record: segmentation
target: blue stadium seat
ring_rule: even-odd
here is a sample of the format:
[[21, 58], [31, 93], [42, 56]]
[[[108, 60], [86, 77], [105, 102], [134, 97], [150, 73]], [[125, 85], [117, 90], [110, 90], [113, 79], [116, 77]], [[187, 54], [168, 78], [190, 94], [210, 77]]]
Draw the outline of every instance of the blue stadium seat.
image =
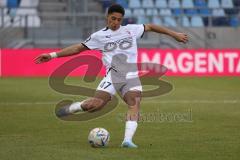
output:
[[18, 0], [7, 0], [7, 7], [10, 8], [18, 8], [19, 4], [18, 6]]
[[175, 16], [182, 16], [184, 12], [183, 11], [183, 10], [179, 8], [174, 8], [176, 9], [172, 9], [172, 14]]
[[40, 0], [33, 0], [35, 1], [31, 0], [21, 0], [20, 7], [38, 7], [39, 3]]
[[164, 17], [164, 25], [168, 27], [176, 27], [177, 26], [176, 21], [174, 18], [175, 17], [171, 17], [167, 16], [168, 17]]
[[195, 0], [194, 3], [195, 6], [200, 8], [204, 8], [207, 7], [207, 4], [205, 0]]
[[137, 19], [137, 24], [144, 24], [149, 23], [149, 19], [147, 17], [143, 16], [138, 16]]
[[194, 27], [203, 27], [204, 25], [202, 17], [198, 16], [193, 16], [191, 19], [191, 26]]
[[220, 3], [219, 0], [209, 0], [208, 3], [208, 7], [211, 8], [219, 8], [220, 7]]
[[200, 8], [199, 10], [199, 14], [202, 16], [210, 16], [212, 13], [210, 9], [206, 8]]
[[162, 25], [162, 21], [160, 17], [158, 16], [153, 16], [152, 21], [152, 23], [158, 25]]
[[153, 0], [142, 0], [142, 7], [145, 8], [154, 8], [154, 5]]
[[112, 5], [114, 3], [110, 0], [101, 0], [103, 10], [105, 11], [108, 7]]
[[224, 8], [233, 8], [233, 4], [232, 0], [221, 0], [221, 7]]
[[217, 8], [219, 9], [213, 9], [212, 14], [212, 16], [218, 17], [225, 16], [225, 11], [221, 8]]
[[158, 8], [167, 8], [168, 7], [167, 2], [167, 0], [156, 0], [155, 3], [155, 7]]
[[179, 23], [184, 27], [190, 27], [191, 25], [190, 26], [190, 21], [188, 17], [187, 16], [183, 16], [179, 18]]
[[[15, 27], [24, 27], [26, 24], [25, 20], [26, 21], [27, 19], [27, 23], [28, 27], [39, 27], [41, 24], [41, 20], [38, 14], [37, 8], [39, 4], [39, 0], [31, 1], [33, 0], [22, 0], [20, 4], [20, 7], [31, 7], [29, 8], [18, 8], [16, 13], [16, 17], [15, 20], [18, 21], [20, 20], [21, 22], [17, 24], [16, 22]], [[21, 18], [26, 15], [28, 15], [26, 19]]]
[[191, 0], [182, 0], [182, 8], [193, 8], [194, 6], [193, 1]]
[[128, 8], [128, 4], [127, 0], [115, 0], [116, 3], [119, 4], [125, 8], [125, 9]]
[[129, 8], [141, 8], [141, 5], [140, 0], [129, 0], [129, 5], [128, 3]]
[[184, 13], [189, 16], [197, 15], [198, 14], [198, 10], [196, 9], [186, 9], [185, 8]]
[[149, 16], [157, 16], [158, 15], [158, 11], [155, 7], [154, 9], [147, 9], [146, 11], [146, 15]]
[[143, 8], [138, 8], [133, 10], [133, 15], [136, 16], [145, 16], [145, 12]]
[[172, 14], [170, 9], [160, 9], [159, 14], [159, 15], [164, 16], [171, 16]]
[[125, 10], [125, 17], [127, 18], [128, 17], [132, 17], [132, 13], [131, 9], [127, 8]]
[[181, 8], [180, 3], [180, 1], [178, 0], [169, 0], [168, 5], [169, 8]]

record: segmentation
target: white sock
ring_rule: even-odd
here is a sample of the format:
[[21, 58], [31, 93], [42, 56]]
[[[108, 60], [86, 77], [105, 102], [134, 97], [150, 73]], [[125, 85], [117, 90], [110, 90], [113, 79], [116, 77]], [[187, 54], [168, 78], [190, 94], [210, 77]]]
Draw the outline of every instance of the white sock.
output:
[[125, 132], [124, 142], [125, 141], [132, 141], [132, 139], [136, 131], [137, 127], [138, 126], [137, 121], [126, 121]]
[[83, 110], [81, 106], [82, 102], [83, 104], [83, 101], [81, 102], [76, 102], [72, 103], [69, 107], [69, 111], [72, 113], [80, 111], [84, 111]]

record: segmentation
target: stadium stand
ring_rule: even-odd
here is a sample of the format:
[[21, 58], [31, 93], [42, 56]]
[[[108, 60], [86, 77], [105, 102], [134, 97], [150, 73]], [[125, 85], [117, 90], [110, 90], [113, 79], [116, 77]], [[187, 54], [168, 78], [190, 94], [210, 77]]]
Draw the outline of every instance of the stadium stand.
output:
[[220, 7], [220, 3], [219, 0], [208, 0], [208, 7], [211, 8], [219, 8]]
[[154, 4], [153, 0], [143, 0], [142, 3], [142, 7], [145, 8], [154, 8]]
[[132, 16], [132, 12], [131, 9], [127, 8], [125, 10], [125, 17], [128, 18]]
[[146, 16], [157, 16], [159, 14], [157, 9], [156, 8], [150, 9], [150, 8], [146, 10]]
[[182, 8], [194, 8], [193, 1], [191, 0], [182, 0]]
[[194, 2], [194, 6], [198, 7], [199, 8], [203, 8], [207, 7], [207, 4], [205, 0], [195, 0]]
[[20, 1], [14, 0], [4, 0], [6, 1], [1, 1], [1, 7], [5, 7], [6, 8], [2, 8], [1, 15], [2, 22], [1, 26], [4, 27], [4, 26], [7, 27], [12, 24], [15, 27], [39, 27], [41, 23], [39, 18], [37, 9], [39, 1], [37, 0], [33, 1], [29, 0], [24, 0]]
[[232, 0], [221, 0], [221, 7], [224, 8], [233, 8], [233, 4]]
[[187, 16], [183, 16], [179, 18], [180, 22], [178, 23], [180, 24], [184, 27], [190, 27], [190, 21], [188, 17]]
[[163, 25], [169, 27], [176, 27], [177, 25], [176, 21], [173, 17], [167, 16], [168, 17], [164, 17], [163, 20], [164, 21]]
[[[209, 17], [213, 20], [215, 16], [220, 14], [222, 12], [220, 9], [224, 9], [223, 12], [226, 12], [235, 16], [239, 13], [239, 9], [234, 8], [230, 9], [232, 3], [233, 4], [238, 2], [233, 2], [232, 0], [226, 1], [226, 3], [223, 1], [215, 0], [211, 1], [201, 0], [186, 0], [178, 1], [180, 0], [174, 1], [168, 0], [139, 0], [133, 1], [129, 0], [127, 5], [126, 0], [124, 1], [119, 0], [115, 2], [122, 3], [123, 3], [126, 8], [130, 8], [130, 10], [132, 10], [127, 12], [129, 13], [127, 17], [131, 17], [131, 12], [132, 14], [134, 9], [138, 9], [141, 8], [145, 10], [145, 15], [149, 17], [150, 22], [154, 22], [153, 21], [154, 18], [151, 16], [156, 16], [159, 11], [160, 16], [163, 12], [159, 10], [162, 8], [165, 9], [169, 9], [170, 7], [173, 16], [179, 16], [187, 15], [190, 19], [191, 17], [192, 16], [199, 15], [202, 20], [206, 22], [205, 17]], [[150, 8], [157, 9], [157, 11], [155, 10], [153, 15], [150, 15], [152, 11], [146, 10]], [[231, 18], [229, 19], [234, 19], [235, 23], [234, 22], [234, 26], [236, 26], [236, 23], [238, 24], [238, 18]], [[204, 25], [209, 25], [214, 23], [204, 23]], [[226, 24], [231, 25], [233, 25], [230, 21]], [[137, 22], [141, 22], [143, 21], [132, 21], [133, 23]], [[114, 1], [112, 1], [110, 4], [114, 3]], [[218, 9], [220, 10], [212, 10], [214, 9]], [[135, 16], [134, 13], [132, 16]], [[143, 19], [142, 16], [141, 19]], [[177, 21], [176, 17], [175, 18]]]
[[162, 21], [160, 17], [158, 16], [153, 16], [152, 21], [154, 24], [158, 25], [162, 25]]
[[225, 16], [225, 13], [223, 9], [221, 8], [216, 8], [218, 9], [213, 9], [212, 14], [212, 16], [216, 17], [221, 16]]
[[[165, 18], [166, 19], [171, 19], [171, 25], [174, 21], [179, 22], [179, 17], [186, 16], [191, 20], [192, 18], [197, 16], [199, 20], [199, 17], [204, 22], [204, 26], [208, 25], [227, 26], [232, 26], [234, 27], [239, 26], [239, 12], [240, 0], [100, 0], [97, 4], [101, 3], [103, 12], [110, 5], [114, 3], [118, 3], [122, 5], [126, 8], [128, 8], [126, 11], [126, 17], [132, 19], [137, 19], [132, 21], [132, 23], [139, 23], [144, 21], [155, 22], [165, 21], [163, 16], [171, 16], [171, 18]], [[38, 27], [42, 24], [43, 25], [56, 25], [55, 19], [59, 25], [59, 20], [63, 22], [61, 24], [65, 24], [69, 23], [69, 18], [65, 17], [65, 18], [50, 16], [48, 15], [56, 14], [56, 12], [60, 12], [65, 14], [72, 13], [74, 9], [69, 9], [69, 1], [78, 2], [75, 0], [55, 0], [51, 1], [43, 0], [33, 0], [35, 1], [27, 0], [22, 0], [14, 18], [11, 18], [11, 15], [7, 15], [7, 4], [16, 5], [17, 0], [1, 0], [0, 4], [2, 8], [0, 14], [1, 14], [0, 23], [1, 26], [6, 25], [8, 21], [14, 21], [14, 27], [24, 27], [26, 24], [30, 27]], [[182, 18], [186, 20], [182, 21], [185, 25], [182, 23], [177, 23], [177, 25], [187, 26], [187, 18]], [[200, 26], [202, 25], [191, 25], [191, 22], [189, 27]], [[94, 8], [95, 10], [98, 8], [95, 4]], [[97, 10], [101, 12], [100, 8]], [[225, 20], [221, 19], [224, 18]]]
[[159, 15], [164, 16], [162, 17], [167, 16], [171, 16], [172, 14], [171, 10], [169, 9], [160, 9]]
[[131, 0], [130, 0], [128, 6], [129, 4], [129, 8], [140, 8], [141, 7], [141, 3], [140, 0], [133, 0], [135, 1]]
[[127, 0], [117, 0], [115, 1], [118, 5], [119, 4], [125, 8], [128, 8], [128, 4]]
[[155, 3], [156, 8], [167, 8], [168, 7], [167, 0], [156, 0]]
[[168, 7], [171, 8], [181, 8], [180, 3], [180, 1], [178, 0], [169, 0], [168, 3]]
[[[113, 4], [114, 2], [122, 4], [126, 8], [128, 8], [127, 12], [126, 17], [132, 19], [130, 20], [132, 23], [153, 22], [159, 24], [167, 24], [167, 26], [197, 27], [208, 26], [212, 25], [217, 27], [226, 26], [230, 26], [235, 27], [239, 26], [239, 10], [240, 2], [237, 0], [127, 0], [113, 0], [108, 2], [109, 5]], [[106, 9], [109, 6], [105, 6]], [[130, 22], [127, 19], [126, 22]], [[198, 24], [194, 24], [195, 21]], [[169, 16], [167, 18], [164, 16]], [[103, 4], [106, 5], [106, 3]]]
[[199, 16], [192, 16], [191, 19], [191, 26], [194, 27], [203, 27], [204, 25], [202, 18]]
[[[123, 22], [123, 25], [131, 23], [153, 23], [170, 27], [175, 27], [181, 30], [191, 30], [191, 28], [214, 27], [229, 27], [238, 28], [240, 25], [239, 11], [240, 11], [240, 0], [50, 0], [22, 0], [18, 7], [12, 7], [15, 11], [13, 15], [9, 14], [9, 2], [16, 6], [17, 0], [0, 0], [0, 36], [8, 34], [8, 39], [12, 40], [15, 37], [8, 32], [19, 33], [19, 38], [30, 39], [33, 44], [37, 44], [38, 39], [45, 43], [49, 41], [49, 45], [54, 41], [59, 45], [71, 43], [76, 39], [85, 39], [92, 32], [104, 27], [105, 21], [104, 14], [109, 6], [114, 3], [120, 3], [126, 10], [125, 18]], [[63, 41], [61, 37], [66, 37]]]

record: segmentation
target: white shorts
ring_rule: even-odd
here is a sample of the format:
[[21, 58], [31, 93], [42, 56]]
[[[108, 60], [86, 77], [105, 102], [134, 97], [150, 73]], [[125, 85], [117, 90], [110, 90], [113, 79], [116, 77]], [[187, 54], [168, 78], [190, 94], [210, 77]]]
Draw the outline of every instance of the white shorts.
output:
[[99, 90], [107, 92], [111, 94], [111, 95], [115, 95], [117, 91], [118, 93], [119, 91], [122, 96], [123, 96], [129, 91], [134, 91], [134, 90], [142, 92], [142, 87], [141, 82], [139, 78], [140, 77], [137, 77], [129, 79], [121, 80], [122, 81], [113, 80], [113, 78], [111, 78], [111, 74], [107, 74], [102, 80], [99, 84], [97, 88], [97, 90]]

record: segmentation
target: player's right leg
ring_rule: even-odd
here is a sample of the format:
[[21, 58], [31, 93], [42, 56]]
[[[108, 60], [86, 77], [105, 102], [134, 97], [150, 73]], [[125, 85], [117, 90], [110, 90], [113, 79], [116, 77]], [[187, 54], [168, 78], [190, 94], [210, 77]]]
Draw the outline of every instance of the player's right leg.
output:
[[123, 98], [123, 99], [128, 106], [128, 110], [126, 119], [126, 123], [124, 139], [121, 146], [127, 148], [137, 148], [137, 145], [134, 144], [132, 140], [133, 137], [136, 131], [138, 125], [137, 122], [139, 118], [139, 114], [141, 97], [141, 87], [136, 87], [140, 89], [131, 91], [131, 90], [126, 93]]

